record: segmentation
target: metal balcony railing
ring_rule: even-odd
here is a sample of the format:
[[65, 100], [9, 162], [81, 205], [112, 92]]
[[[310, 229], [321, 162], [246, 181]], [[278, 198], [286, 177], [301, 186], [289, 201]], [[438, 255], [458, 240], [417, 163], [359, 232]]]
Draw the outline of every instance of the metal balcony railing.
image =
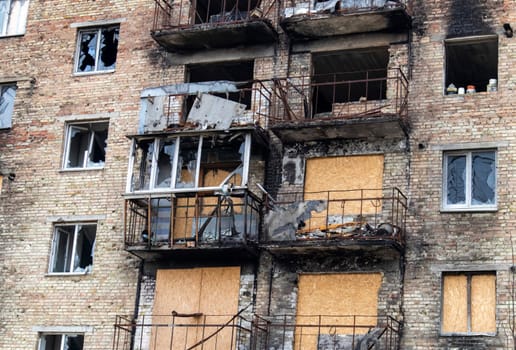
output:
[[257, 315], [245, 317], [240, 313], [232, 316], [222, 315], [182, 314], [174, 313], [170, 315], [141, 316], [137, 319], [117, 315], [112, 350], [124, 350], [195, 349], [227, 350], [240, 349], [256, 350], [279, 349], [309, 350], [330, 349], [371, 349], [394, 350], [399, 348], [401, 324], [393, 318], [384, 316], [362, 316], [322, 315], [298, 316], [290, 315], [261, 317]]
[[328, 0], [322, 1], [318, 0], [302, 1], [285, 1], [282, 13], [284, 18], [300, 15], [310, 16], [325, 13], [342, 14], [375, 11], [397, 8], [406, 8], [408, 1], [406, 0], [399, 1], [379, 0]]
[[215, 245], [226, 244], [245, 245], [250, 242], [257, 242], [260, 220], [261, 200], [249, 191], [240, 191], [227, 196], [216, 191], [200, 192], [179, 193], [164, 195], [151, 195], [125, 199], [125, 211], [124, 234], [126, 247], [170, 247], [196, 247], [204, 245]]
[[279, 101], [270, 121], [271, 125], [289, 122], [307, 122], [320, 120], [353, 118], [363, 116], [397, 115], [401, 119], [405, 119], [407, 115], [408, 97], [408, 80], [403, 72], [398, 68], [393, 69], [381, 69], [353, 72], [347, 72], [278, 79], [274, 81], [275, 98]]
[[253, 0], [155, 0], [155, 9], [154, 16], [153, 31], [165, 30], [174, 28], [181, 29], [197, 27], [201, 27], [205, 29], [225, 24], [234, 24], [248, 22], [254, 20], [270, 18], [276, 13], [275, 9], [277, 5], [275, 0], [265, 0], [265, 1]]
[[367, 316], [353, 315], [349, 316], [337, 315], [285, 315], [281, 316], [256, 318], [257, 327], [267, 329], [268, 346], [273, 345], [275, 349], [311, 350], [334, 349], [368, 349], [397, 350], [399, 346], [399, 341], [401, 329], [401, 323], [388, 316]]
[[[146, 119], [148, 124], [152, 125], [152, 118], [159, 118], [159, 124], [168, 127], [192, 127], [194, 121], [188, 119], [195, 118], [194, 107], [205, 112], [210, 110], [210, 118], [215, 121], [220, 120], [228, 120], [230, 126], [260, 125], [265, 126], [269, 118], [273, 92], [270, 85], [260, 81], [235, 82], [223, 81], [215, 81], [213, 82], [187, 83], [163, 87], [173, 92], [165, 95], [155, 96], [151, 95], [142, 98], [143, 104], [148, 104]], [[160, 114], [155, 116], [151, 114], [154, 108], [160, 110]], [[204, 98], [205, 95], [209, 95], [210, 99]]]
[[277, 199], [273, 204], [269, 203], [267, 212], [264, 218], [265, 242], [283, 241], [350, 240], [383, 240], [396, 242], [403, 246], [405, 241], [405, 229], [407, 209], [407, 198], [397, 187], [387, 189], [367, 189], [336, 191], [308, 192], [291, 192], [278, 194]]

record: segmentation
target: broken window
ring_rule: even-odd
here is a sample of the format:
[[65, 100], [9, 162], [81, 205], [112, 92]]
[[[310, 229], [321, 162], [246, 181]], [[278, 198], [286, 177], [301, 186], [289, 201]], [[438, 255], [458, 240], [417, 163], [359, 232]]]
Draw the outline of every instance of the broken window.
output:
[[80, 30], [78, 33], [78, 38], [75, 69], [75, 73], [92, 72], [98, 72], [113, 71], [115, 68], [119, 37], [119, 25], [106, 27]]
[[335, 104], [357, 101], [386, 99], [387, 85], [387, 68], [389, 60], [388, 47], [344, 51], [338, 52], [314, 54], [312, 58], [313, 69], [312, 84], [312, 106], [314, 114], [332, 112]]
[[132, 157], [131, 191], [163, 189], [188, 189], [212, 187], [219, 187], [224, 185], [245, 186], [244, 168], [248, 163], [249, 155], [247, 149], [250, 144], [250, 135], [240, 134], [219, 134], [211, 136], [188, 136], [166, 139], [150, 139], [136, 140]]
[[476, 208], [485, 209], [496, 208], [496, 152], [491, 150], [483, 151], [455, 152], [449, 152], [444, 155], [444, 178], [443, 182], [444, 186], [443, 205], [445, 209], [459, 209]]
[[16, 92], [16, 85], [0, 85], [0, 129], [11, 128], [12, 124], [12, 118], [14, 107], [14, 103]]
[[[462, 87], [466, 90], [471, 90], [470, 86], [477, 92], [486, 91], [488, 88], [488, 84], [493, 84], [496, 90], [497, 73], [498, 67], [498, 40], [497, 36], [485, 36], [487, 37], [459, 38], [449, 39], [445, 41], [446, 66], [445, 91], [452, 83], [457, 89]], [[452, 90], [452, 93], [456, 93], [456, 90]]]
[[50, 273], [89, 273], [92, 269], [94, 248], [96, 235], [96, 224], [69, 224], [67, 225], [56, 225], [54, 231], [51, 259], [49, 270]]
[[29, 4], [29, 0], [2, 0], [0, 3], [0, 36], [20, 35], [25, 33], [25, 29], [28, 11]]
[[106, 145], [108, 133], [108, 122], [95, 122], [93, 123], [77, 123], [69, 124], [67, 128], [66, 148], [65, 157], [64, 168], [68, 169], [87, 168], [96, 168], [103, 167], [105, 162]]
[[82, 350], [84, 342], [84, 336], [81, 334], [41, 334], [39, 340], [39, 345], [38, 350]]
[[496, 333], [496, 277], [495, 273], [448, 273], [443, 275], [442, 290], [442, 309], [441, 332], [444, 334], [459, 334], [463, 335], [484, 334], [491, 334]]

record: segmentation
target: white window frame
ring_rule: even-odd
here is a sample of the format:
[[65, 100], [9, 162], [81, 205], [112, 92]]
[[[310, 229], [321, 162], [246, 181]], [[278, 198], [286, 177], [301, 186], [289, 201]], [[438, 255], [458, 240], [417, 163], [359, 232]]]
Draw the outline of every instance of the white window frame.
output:
[[4, 0], [4, 8], [8, 10], [4, 12], [0, 12], [0, 17], [2, 17], [0, 23], [0, 37], [4, 37], [11, 36], [21, 35], [25, 34], [29, 6], [30, 0]]
[[60, 345], [59, 350], [66, 350], [67, 348], [65, 347], [66, 343], [67, 337], [74, 336], [82, 336], [83, 338], [83, 344], [84, 342], [84, 333], [62, 333], [48, 332], [44, 332], [46, 333], [41, 333], [39, 334], [38, 345], [38, 350], [46, 350], [44, 338], [46, 336], [61, 336], [61, 341]]
[[[99, 69], [99, 63], [101, 51], [102, 30], [112, 28], [118, 28], [118, 33], [120, 33], [120, 27], [119, 23], [115, 23], [110, 25], [86, 28], [82, 28], [77, 31], [77, 36], [76, 49], [74, 61], [74, 66], [73, 71], [75, 75], [87, 75], [96, 74], [111, 73], [116, 70], [116, 59], [113, 68], [107, 69]], [[81, 48], [82, 36], [83, 34], [87, 34], [90, 33], [96, 33], [97, 36], [95, 46], [95, 64], [94, 68], [90, 71], [81, 71], [79, 68]], [[117, 55], [118, 53], [118, 45], [117, 47]]]
[[[98, 227], [97, 222], [71, 222], [69, 223], [62, 223], [54, 225], [53, 232], [50, 259], [49, 258], [48, 273], [50, 275], [82, 275], [87, 274], [92, 272], [93, 266], [93, 256], [95, 251], [95, 247], [97, 238], [97, 229]], [[92, 226], [96, 226], [95, 231], [95, 237], [91, 251], [91, 255], [92, 259], [91, 267], [88, 271], [87, 269], [83, 272], [76, 272], [73, 270], [74, 264], [74, 258], [76, 253], [77, 247], [77, 242], [79, 231], [83, 225]], [[71, 252], [67, 252], [64, 256], [71, 256], [69, 266], [65, 267], [67, 271], [61, 272], [54, 272], [53, 269], [54, 261], [56, 258], [58, 247], [58, 236], [57, 232], [58, 228], [65, 226], [69, 227], [74, 226], [74, 234], [72, 248]], [[67, 258], [65, 258], [66, 263]]]
[[[497, 186], [498, 188], [497, 179], [498, 175], [497, 173], [498, 153], [496, 149], [471, 149], [465, 150], [447, 151], [443, 153], [443, 157], [442, 192], [441, 211], [496, 211], [498, 202], [497, 197]], [[495, 178], [494, 181], [495, 185], [494, 192], [494, 203], [490, 204], [472, 204], [472, 154], [479, 152], [492, 152], [494, 155], [494, 174]], [[466, 156], [465, 191], [465, 204], [447, 204], [448, 190], [448, 156]]]
[[[156, 186], [157, 169], [157, 165], [159, 153], [159, 144], [164, 139], [156, 138], [150, 138], [153, 142], [153, 156], [150, 176], [149, 189], [141, 190], [134, 190], [132, 187], [134, 168], [141, 164], [135, 164], [136, 142], [134, 138], [131, 147], [126, 188], [127, 193], [163, 192], [189, 192], [202, 190], [217, 190], [221, 187], [199, 187], [200, 172], [203, 144], [203, 140], [209, 140], [212, 135], [199, 135], [199, 141], [196, 162], [196, 167], [194, 177], [194, 186], [186, 188], [177, 188], [176, 185], [179, 154], [181, 142], [181, 135], [175, 138], [174, 160], [173, 161], [171, 175], [171, 185], [167, 188]], [[235, 186], [235, 189], [241, 189], [246, 188], [248, 181], [249, 166], [251, 151], [251, 134], [245, 134], [244, 141], [244, 151], [242, 165], [242, 180], [241, 185]]]
[[[90, 165], [89, 161], [95, 139], [95, 130], [93, 130], [92, 125], [106, 124], [106, 136], [104, 152], [104, 158], [106, 154], [107, 142], [109, 135], [109, 120], [98, 120], [100, 121], [76, 122], [71, 122], [64, 124], [66, 125], [63, 162], [62, 165], [62, 169], [67, 171], [88, 170], [102, 169], [105, 165], [105, 158], [103, 163], [99, 163], [99, 165]], [[70, 149], [74, 128], [79, 129], [83, 129], [88, 128], [89, 135], [88, 148], [85, 152], [82, 166], [69, 166], [69, 160], [71, 153]]]

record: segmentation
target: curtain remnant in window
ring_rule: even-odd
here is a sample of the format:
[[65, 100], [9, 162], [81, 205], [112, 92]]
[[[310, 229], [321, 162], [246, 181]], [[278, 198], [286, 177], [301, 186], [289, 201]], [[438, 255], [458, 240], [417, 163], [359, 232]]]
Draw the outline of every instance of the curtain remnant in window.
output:
[[12, 116], [14, 108], [14, 102], [16, 91], [16, 85], [0, 85], [0, 129], [9, 128], [12, 126]]

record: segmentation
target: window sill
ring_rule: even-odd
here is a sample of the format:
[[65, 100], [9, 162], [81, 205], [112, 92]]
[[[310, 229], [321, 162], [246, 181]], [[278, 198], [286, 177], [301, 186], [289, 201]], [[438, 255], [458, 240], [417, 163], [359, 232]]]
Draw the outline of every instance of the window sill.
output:
[[495, 95], [498, 93], [498, 89], [497, 91], [482, 91], [473, 93], [457, 94], [446, 94], [445, 92], [444, 97], [447, 98], [453, 98], [462, 97], [462, 98], [466, 97], [479, 95], [483, 96], [487, 95], [491, 95], [491, 94]]
[[111, 74], [115, 72], [117, 70], [113, 69], [111, 70], [94, 71], [84, 72], [73, 72], [72, 76], [73, 75], [75, 77], [90, 76], [107, 74]]
[[480, 207], [470, 208], [466, 207], [462, 208], [453, 208], [441, 207], [440, 212], [443, 213], [448, 213], [473, 212], [482, 212], [480, 213], [487, 212], [497, 212], [499, 207], [495, 206], [487, 206], [485, 207]]
[[19, 37], [23, 37], [25, 34], [25, 32], [23, 33], [10, 34], [0, 35], [0, 39], [6, 38]]
[[90, 271], [87, 271], [83, 272], [75, 272], [65, 273], [67, 272], [60, 273], [62, 272], [56, 273], [50, 272], [45, 274], [46, 277], [60, 277], [67, 276], [65, 277], [71, 276], [69, 277], [76, 276], [83, 276], [92, 274], [92, 272]]
[[95, 171], [99, 171], [104, 170], [104, 167], [89, 167], [85, 168], [63, 168], [58, 171], [62, 173], [75, 172], [81, 172], [88, 171], [86, 172]]
[[440, 333], [440, 336], [443, 337], [449, 338], [454, 337], [494, 337], [498, 334], [494, 333], [490, 333], [492, 332], [488, 333]]

